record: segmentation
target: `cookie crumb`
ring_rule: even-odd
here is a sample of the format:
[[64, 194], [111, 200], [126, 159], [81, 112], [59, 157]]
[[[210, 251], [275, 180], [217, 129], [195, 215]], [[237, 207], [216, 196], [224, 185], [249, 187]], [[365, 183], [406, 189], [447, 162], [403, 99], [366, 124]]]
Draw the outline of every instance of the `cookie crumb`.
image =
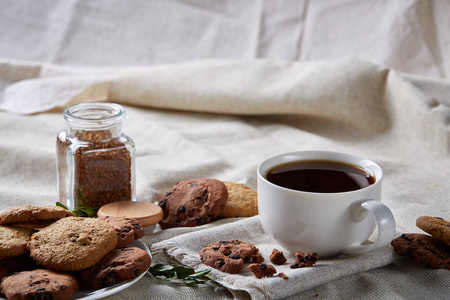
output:
[[285, 264], [287, 260], [284, 255], [283, 252], [276, 249], [273, 249], [272, 253], [270, 257], [270, 261], [275, 264], [277, 265], [281, 265]]
[[257, 255], [252, 256], [252, 261], [255, 263], [261, 264], [262, 263], [265, 261], [264, 257], [259, 253], [255, 254]]
[[276, 270], [272, 265], [263, 263], [259, 264], [255, 263], [254, 264], [250, 264], [247, 268], [253, 273], [256, 278], [260, 279], [264, 277], [273, 277], [276, 272]]
[[275, 276], [281, 277], [285, 280], [288, 280], [290, 278], [282, 272], [279, 273]]
[[313, 266], [317, 261], [318, 259], [318, 254], [316, 253], [309, 254], [309, 253], [300, 252], [296, 252], [296, 259], [294, 263], [290, 265], [290, 268], [293, 269]]

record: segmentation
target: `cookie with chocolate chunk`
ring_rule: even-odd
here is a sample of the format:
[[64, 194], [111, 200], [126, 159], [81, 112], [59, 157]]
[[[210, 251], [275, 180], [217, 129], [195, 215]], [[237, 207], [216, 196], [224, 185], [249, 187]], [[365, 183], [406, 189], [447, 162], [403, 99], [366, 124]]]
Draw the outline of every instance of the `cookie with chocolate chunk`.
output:
[[76, 276], [82, 288], [97, 288], [110, 286], [124, 281], [136, 278], [141, 274], [147, 271], [151, 263], [151, 257], [146, 251], [136, 247], [127, 247], [113, 250], [104, 257], [95, 265], [87, 269], [80, 271]]
[[38, 270], [18, 272], [3, 279], [0, 286], [2, 293], [9, 299], [70, 299], [75, 296], [79, 288], [79, 285], [77, 281], [72, 275], [68, 274], [55, 272], [50, 270], [38, 269]]
[[144, 227], [142, 225], [137, 219], [124, 217], [102, 216], [98, 219], [104, 220], [114, 227], [116, 231], [118, 239], [118, 244], [117, 242], [116, 248], [122, 248], [133, 243], [136, 240], [140, 239], [145, 235], [144, 231]]
[[450, 246], [435, 238], [429, 235], [421, 234], [402, 234], [401, 236], [394, 239], [391, 243], [396, 253], [409, 259], [415, 263], [423, 266], [435, 269], [446, 269], [450, 270]]
[[192, 227], [208, 223], [217, 218], [223, 209], [228, 197], [228, 192], [226, 187], [221, 181], [214, 179], [193, 179], [181, 181], [172, 186], [160, 200], [158, 204], [162, 209], [164, 213], [163, 219], [159, 222], [162, 228], [183, 227]]
[[259, 250], [253, 243], [247, 243], [237, 240], [233, 240], [229, 241], [220, 241], [209, 244], [200, 251], [200, 258], [204, 264], [205, 264], [226, 273], [235, 274], [242, 270], [245, 264], [251, 261], [256, 262], [261, 262], [262, 257], [259, 252]]
[[0, 257], [4, 257], [17, 256], [22, 255], [28, 252], [27, 247], [28, 242], [29, 242], [34, 231], [33, 229], [19, 227], [8, 225], [0, 225]]
[[27, 271], [37, 269], [38, 267], [37, 263], [30, 257], [28, 253], [23, 255], [10, 257], [6, 257], [0, 258], [0, 280], [5, 277], [10, 275], [16, 272]]
[[434, 237], [440, 240], [450, 246], [450, 222], [442, 218], [438, 217], [424, 216], [420, 216], [416, 221], [416, 225], [421, 229], [428, 233]]
[[263, 263], [259, 263], [261, 264], [253, 263], [255, 264], [250, 264], [247, 268], [253, 273], [256, 278], [260, 279], [264, 277], [273, 277], [276, 272], [276, 271], [275, 267], [269, 264]]
[[49, 206], [51, 205], [44, 206], [24, 205], [22, 206], [14, 207], [6, 210], [0, 213], [0, 224], [8, 224], [28, 222], [44, 220], [56, 220], [67, 217], [76, 215], [73, 212], [57, 206]]

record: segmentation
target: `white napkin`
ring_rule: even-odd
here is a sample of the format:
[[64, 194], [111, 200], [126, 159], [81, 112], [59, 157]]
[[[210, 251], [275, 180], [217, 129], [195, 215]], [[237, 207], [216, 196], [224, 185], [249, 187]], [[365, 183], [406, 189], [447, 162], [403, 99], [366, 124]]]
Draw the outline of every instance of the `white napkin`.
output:
[[[283, 250], [288, 262], [281, 266], [274, 265], [278, 273], [282, 272], [289, 277], [288, 281], [279, 277], [257, 279], [246, 267], [237, 274], [228, 274], [212, 268], [208, 276], [229, 289], [238, 298], [244, 299], [250, 295], [252, 299], [281, 299], [346, 276], [376, 268], [392, 263], [395, 258], [395, 253], [389, 245], [367, 254], [349, 257], [319, 260], [313, 267], [296, 269], [290, 269], [289, 265], [294, 262], [295, 256]], [[159, 262], [188, 265], [194, 268], [211, 268], [202, 264], [199, 255], [200, 250], [208, 244], [220, 240], [239, 240], [255, 244], [265, 259], [265, 262], [271, 264], [269, 257], [273, 249], [284, 250], [276, 245], [264, 231], [259, 221], [259, 217], [255, 216], [219, 226], [213, 226], [177, 236], [152, 245], [151, 249], [154, 260]]]

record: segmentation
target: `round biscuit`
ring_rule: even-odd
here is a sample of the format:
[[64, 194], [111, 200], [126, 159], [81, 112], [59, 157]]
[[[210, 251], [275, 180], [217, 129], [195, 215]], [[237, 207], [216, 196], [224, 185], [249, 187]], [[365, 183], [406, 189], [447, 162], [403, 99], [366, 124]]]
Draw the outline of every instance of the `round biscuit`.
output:
[[75, 271], [84, 269], [96, 264], [103, 257], [109, 252], [115, 248], [117, 244], [117, 235], [115, 229], [105, 221], [95, 218], [68, 217], [59, 220], [47, 227], [33, 234], [28, 245], [31, 256], [40, 264], [49, 269], [60, 271]]
[[424, 216], [420, 216], [416, 221], [416, 225], [421, 229], [428, 233], [434, 237], [440, 240], [450, 246], [450, 222], [442, 218], [438, 217]]
[[4, 257], [17, 256], [22, 255], [28, 252], [27, 248], [27, 244], [30, 240], [31, 237], [34, 232], [33, 229], [11, 226], [12, 225], [0, 225], [0, 257]]
[[232, 182], [223, 182], [227, 188], [228, 192], [228, 199], [223, 210], [222, 210], [219, 216], [223, 218], [242, 217], [249, 217], [254, 216], [258, 214], [257, 192], [247, 186], [246, 185]]
[[73, 212], [65, 209], [61, 207], [48, 205], [44, 206], [24, 205], [22, 206], [14, 207], [6, 210], [0, 213], [0, 224], [7, 224], [27, 222], [42, 220], [55, 220], [63, 218], [70, 216], [76, 216]]

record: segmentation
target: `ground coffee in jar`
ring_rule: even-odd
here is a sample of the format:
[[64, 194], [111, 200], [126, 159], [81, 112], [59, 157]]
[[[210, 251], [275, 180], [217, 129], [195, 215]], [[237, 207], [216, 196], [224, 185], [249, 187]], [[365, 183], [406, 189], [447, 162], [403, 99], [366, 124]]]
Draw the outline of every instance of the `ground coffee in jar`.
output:
[[135, 147], [133, 142], [129, 137], [122, 133], [122, 121], [125, 116], [125, 111], [123, 107], [117, 104], [109, 103], [83, 103], [71, 106], [64, 110], [64, 116], [69, 128], [59, 133], [57, 139], [58, 188], [60, 201], [72, 210], [77, 207], [85, 207], [98, 208], [105, 204], [118, 201], [128, 201], [135, 200]]

